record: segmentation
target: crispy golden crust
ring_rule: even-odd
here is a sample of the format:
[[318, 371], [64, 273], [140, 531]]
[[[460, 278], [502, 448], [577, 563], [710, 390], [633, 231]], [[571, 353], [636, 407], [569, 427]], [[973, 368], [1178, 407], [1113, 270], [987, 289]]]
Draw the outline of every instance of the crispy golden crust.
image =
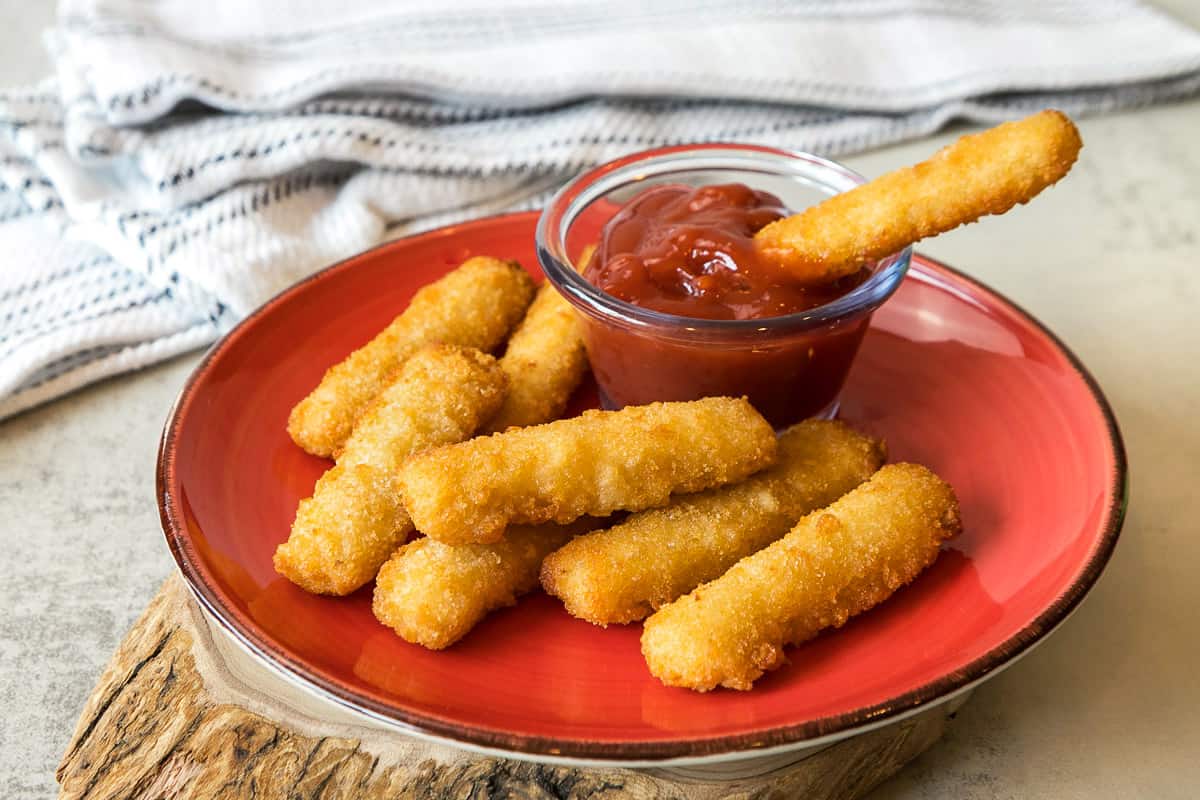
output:
[[429, 345], [414, 354], [399, 371], [395, 380], [376, 397], [360, 417], [337, 460], [338, 464], [366, 463], [392, 475], [410, 455], [430, 448], [465, 440], [475, 433], [482, 421], [493, 415], [506, 398], [507, 377], [495, 358], [473, 348], [445, 345]]
[[273, 561], [276, 572], [313, 594], [347, 595], [370, 581], [378, 567], [412, 531], [412, 525], [400, 504], [396, 501], [388, 475], [368, 465], [334, 466], [317, 481], [312, 497], [301, 500], [288, 540], [277, 548]]
[[913, 463], [884, 466], [875, 476], [823, 510], [808, 514], [783, 538], [732, 566], [724, 575], [663, 607], [645, 621], [641, 647], [651, 672], [665, 684], [706, 691], [718, 686], [747, 690], [759, 676], [785, 662], [783, 646], [803, 642], [827, 627], [839, 627], [852, 616], [874, 607], [936, 560], [941, 542], [961, 531], [958, 504], [951, 487], [927, 469]]
[[639, 510], [665, 504], [672, 493], [698, 491], [737, 481], [774, 462], [777, 444], [769, 424], [743, 399], [709, 398], [690, 402], [658, 403], [612, 411], [589, 411], [578, 417], [504, 432], [423, 453], [406, 461], [396, 479], [406, 508], [421, 532], [450, 544], [497, 541], [508, 524], [568, 523], [586, 514], [600, 517], [616, 510]]
[[413, 530], [392, 483], [394, 471], [407, 456], [428, 448], [469, 438], [483, 420], [494, 414], [504, 397], [506, 379], [495, 359], [474, 349], [434, 344], [413, 354], [361, 418], [334, 467], [315, 486], [313, 496], [301, 502], [288, 540], [279, 546], [273, 559], [276, 571], [313, 593], [340, 595], [349, 594], [372, 579], [382, 563]]
[[868, 262], [888, 256], [921, 239], [936, 235], [990, 214], [999, 214], [1029, 200], [1067, 174], [1083, 146], [1077, 128], [1063, 113], [1048, 109], [1019, 121], [1006, 123], [981, 133], [965, 136], [920, 164], [898, 170], [765, 227], [754, 238], [761, 256], [788, 269], [797, 280], [821, 284], [855, 272]]
[[411, 542], [394, 553], [378, 572], [373, 604], [374, 616], [407, 641], [437, 650], [447, 647], [460, 639], [492, 610], [515, 604], [517, 597], [536, 588], [538, 569], [545, 555], [561, 545], [575, 533], [586, 529], [577, 523], [573, 526], [546, 525], [513, 527], [507, 530], [504, 539], [492, 544], [447, 545], [426, 537]]
[[574, 310], [548, 281], [543, 284], [520, 325], [511, 337], [500, 363], [509, 379], [509, 393], [500, 411], [484, 428], [487, 433], [548, 422], [560, 417], [571, 395], [578, 386], [587, 368], [583, 340]]
[[532, 279], [517, 263], [476, 256], [445, 276], [417, 291], [407, 309], [374, 338], [327, 371], [317, 388], [292, 409], [288, 423], [289, 436], [302, 448], [315, 455], [330, 457], [342, 447], [361, 412], [386, 384], [396, 369], [422, 346], [433, 343], [445, 343], [491, 350], [498, 346], [523, 315], [534, 294]]
[[615, 527], [573, 539], [543, 561], [540, 578], [545, 591], [562, 599], [569, 614], [599, 625], [637, 621], [707, 581], [717, 578], [736, 562], [783, 536], [806, 513], [829, 504], [867, 479], [884, 461], [883, 445], [837, 421], [808, 420], [790, 428], [779, 437], [779, 459], [776, 465], [738, 484], [678, 498], [667, 507], [639, 512]]

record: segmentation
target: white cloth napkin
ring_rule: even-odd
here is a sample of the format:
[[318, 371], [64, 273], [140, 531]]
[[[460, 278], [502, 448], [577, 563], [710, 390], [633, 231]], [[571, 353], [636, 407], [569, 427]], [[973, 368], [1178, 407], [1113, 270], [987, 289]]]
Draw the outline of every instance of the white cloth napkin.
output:
[[465, 4], [326, 0], [156, 0], [64, 0], [48, 40], [58, 75], [31, 90], [0, 92], [0, 418], [92, 381], [209, 343], [269, 296], [312, 271], [396, 235], [478, 215], [541, 205], [552, 190], [585, 166], [648, 146], [704, 140], [747, 141], [837, 155], [929, 133], [955, 118], [991, 123], [1049, 105], [1080, 115], [1180, 98], [1200, 90], [1200, 34], [1133, 0], [811, 0], [803, 2], [524, 0]]

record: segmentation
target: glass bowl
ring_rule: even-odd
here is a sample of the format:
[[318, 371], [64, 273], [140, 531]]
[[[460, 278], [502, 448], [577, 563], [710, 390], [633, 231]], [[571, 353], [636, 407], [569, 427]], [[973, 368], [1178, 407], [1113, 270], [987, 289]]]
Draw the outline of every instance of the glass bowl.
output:
[[609, 409], [660, 401], [691, 400], [706, 396], [745, 396], [778, 428], [808, 417], [836, 415], [839, 395], [874, 310], [896, 290], [909, 267], [911, 248], [868, 265], [869, 277], [846, 294], [829, 303], [794, 314], [754, 320], [716, 320], [685, 317], [645, 309], [605, 293], [585, 280], [575, 268], [585, 248], [597, 241], [603, 225], [634, 195], [652, 186], [667, 184], [698, 186], [739, 182], [776, 195], [794, 213], [866, 181], [861, 175], [837, 163], [809, 154], [741, 144], [705, 144], [663, 148], [637, 153], [597, 167], [572, 181], [554, 196], [541, 215], [536, 232], [537, 253], [543, 272], [580, 315], [584, 339], [603, 405]]

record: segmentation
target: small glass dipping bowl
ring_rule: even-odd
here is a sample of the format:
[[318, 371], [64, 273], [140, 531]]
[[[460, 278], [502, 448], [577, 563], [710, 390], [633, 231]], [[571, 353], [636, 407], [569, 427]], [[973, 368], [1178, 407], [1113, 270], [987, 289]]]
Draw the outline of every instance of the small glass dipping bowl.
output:
[[574, 267], [586, 247], [598, 241], [602, 227], [631, 197], [652, 186], [667, 184], [698, 186], [739, 182], [778, 196], [793, 213], [863, 183], [865, 178], [841, 165], [809, 154], [751, 145], [707, 144], [661, 148], [631, 155], [588, 171], [560, 190], [541, 214], [536, 233], [537, 256], [547, 277], [580, 315], [585, 343], [604, 407], [613, 408], [659, 401], [691, 400], [706, 396], [745, 396], [777, 428], [808, 417], [836, 415], [840, 392], [874, 310], [896, 290], [909, 267], [911, 248], [869, 265], [870, 276], [848, 293], [824, 305], [789, 315], [753, 320], [709, 320], [652, 311], [608, 295], [584, 279]]

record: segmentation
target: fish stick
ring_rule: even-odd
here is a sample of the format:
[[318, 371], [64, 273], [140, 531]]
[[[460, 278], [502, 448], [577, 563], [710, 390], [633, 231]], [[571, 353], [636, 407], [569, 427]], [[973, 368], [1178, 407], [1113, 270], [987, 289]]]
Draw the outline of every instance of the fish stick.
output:
[[372, 607], [376, 618], [407, 641], [435, 650], [443, 649], [459, 640], [492, 610], [516, 604], [516, 598], [536, 588], [539, 567], [544, 557], [577, 533], [588, 530], [594, 522], [579, 521], [570, 526], [547, 524], [536, 526], [515, 526], [507, 530], [504, 539], [496, 543], [451, 546], [425, 536], [398, 549], [379, 570]]
[[359, 415], [381, 390], [398, 367], [425, 344], [442, 343], [473, 347], [486, 352], [498, 346], [522, 317], [534, 294], [532, 279], [517, 263], [477, 256], [415, 294], [406, 310], [393, 320], [382, 332], [326, 372], [319, 385], [292, 409], [286, 429], [295, 443], [311, 454], [328, 457], [340, 450], [349, 436]]
[[642, 618], [707, 581], [715, 579], [740, 560], [785, 535], [803, 515], [827, 505], [869, 478], [885, 461], [883, 443], [862, 435], [840, 421], [804, 420], [779, 436], [778, 463], [741, 483], [678, 498], [668, 506], [636, 513], [617, 526], [575, 538], [544, 560], [540, 578], [546, 593], [562, 598], [568, 613], [598, 625], [633, 622]]
[[[556, 420], [561, 416], [571, 395], [578, 386], [588, 368], [582, 335], [573, 308], [547, 280], [539, 290], [521, 323], [510, 339], [500, 362], [509, 379], [509, 392], [501, 411], [483, 428], [485, 433], [499, 432], [511, 427], [522, 427]], [[582, 273], [595, 250], [595, 245], [586, 245], [574, 267]]]
[[274, 557], [275, 570], [311, 593], [346, 595], [370, 581], [390, 555], [414, 529], [393, 486], [393, 474], [401, 462], [414, 452], [468, 438], [483, 420], [494, 414], [503, 400], [507, 380], [495, 359], [474, 349], [445, 345], [431, 345], [415, 353], [361, 417], [336, 464], [316, 483], [313, 496], [300, 502], [289, 539], [278, 547]]
[[587, 363], [582, 336], [574, 309], [547, 280], [540, 288], [524, 319], [510, 339], [500, 364], [509, 379], [509, 392], [500, 411], [484, 428], [487, 433], [548, 422], [560, 417], [570, 397], [581, 381], [587, 368]]
[[917, 241], [942, 233], [990, 214], [999, 214], [1026, 202], [1065, 176], [1077, 159], [1082, 143], [1078, 130], [1068, 117], [1056, 110], [1045, 110], [1019, 121], [1005, 123], [983, 132], [964, 136], [925, 161], [885, 175], [803, 211], [765, 226], [753, 237], [758, 253], [767, 261], [784, 267], [798, 282], [825, 283], [858, 271], [864, 264], [890, 255]]
[[774, 462], [777, 447], [772, 428], [744, 398], [713, 397], [694, 401], [657, 403], [614, 411], [590, 410], [577, 417], [526, 428], [515, 429], [422, 453], [406, 461], [396, 479], [406, 507], [419, 531], [449, 544], [488, 543], [499, 540], [508, 524], [568, 523], [584, 515], [605, 516], [616, 510], [639, 510], [666, 504], [671, 493], [699, 491], [742, 479]]
[[344, 466], [335, 465], [315, 483], [313, 496], [300, 501], [288, 540], [277, 547], [273, 560], [275, 571], [311, 594], [348, 595], [371, 580], [379, 566], [412, 531], [411, 522], [396, 499], [387, 475], [367, 465]]
[[840, 627], [851, 617], [881, 603], [937, 559], [941, 542], [960, 533], [959, 507], [952, 488], [926, 468], [911, 463], [884, 466], [872, 478], [826, 508], [805, 516], [786, 536], [734, 565], [722, 576], [658, 610], [645, 621], [641, 644], [650, 672], [667, 685], [706, 691], [721, 686], [748, 691], [757, 677], [785, 663], [784, 646], [808, 640], [827, 627]]
[[368, 464], [386, 473], [395, 473], [410, 455], [430, 448], [465, 440], [475, 433], [481, 422], [503, 404], [508, 382], [496, 359], [474, 348], [449, 345], [429, 345], [418, 351], [399, 371], [395, 379], [364, 411], [344, 447], [337, 455], [337, 464]]

